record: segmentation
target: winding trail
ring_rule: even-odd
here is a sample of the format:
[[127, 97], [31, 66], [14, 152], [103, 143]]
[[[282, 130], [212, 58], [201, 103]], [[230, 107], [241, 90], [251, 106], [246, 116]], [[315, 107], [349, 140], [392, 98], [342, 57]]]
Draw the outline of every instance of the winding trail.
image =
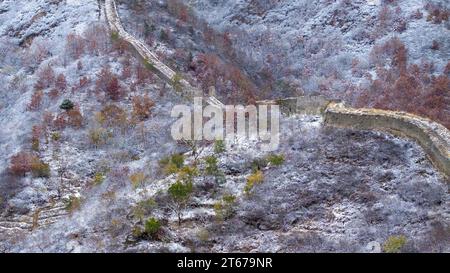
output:
[[[143, 60], [146, 67], [150, 68], [159, 76], [177, 89], [181, 89], [183, 95], [202, 97], [203, 93], [201, 89], [193, 86], [178, 73], [173, 70], [157, 58], [157, 55], [150, 50], [144, 43], [127, 32], [124, 28], [119, 17], [116, 4], [114, 0], [105, 0], [105, 13], [108, 24], [112, 34], [129, 43]], [[225, 106], [216, 98], [212, 96], [204, 99], [211, 105], [222, 108]]]
[[[132, 45], [132, 46], [142, 58], [150, 64], [159, 75], [169, 82], [173, 82], [174, 78], [176, 77], [177, 73], [170, 68], [158, 59], [156, 55], [151, 51], [147, 47], [144, 43], [134, 37], [125, 30], [122, 25], [118, 14], [116, 5], [114, 0], [106, 0], [105, 5], [105, 12], [107, 20], [109, 24], [110, 30], [118, 35], [118, 37], [126, 41]], [[192, 88], [188, 82], [183, 79], [180, 81], [184, 86]]]

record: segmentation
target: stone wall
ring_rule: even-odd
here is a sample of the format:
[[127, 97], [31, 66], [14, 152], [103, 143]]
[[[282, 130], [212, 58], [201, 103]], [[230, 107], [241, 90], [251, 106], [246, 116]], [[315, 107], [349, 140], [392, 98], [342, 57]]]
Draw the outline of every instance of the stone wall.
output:
[[[397, 135], [408, 137], [418, 142], [422, 147], [435, 166], [448, 178], [450, 178], [450, 131], [443, 126], [437, 123], [421, 117], [406, 113], [373, 109], [356, 109], [345, 106], [343, 103], [329, 100], [322, 96], [302, 96], [276, 100], [262, 101], [256, 102], [260, 104], [279, 104], [282, 112], [286, 114], [302, 114], [323, 115], [325, 124], [331, 126], [356, 129], [388, 131]], [[180, 85], [184, 93], [191, 95], [201, 95], [202, 91], [192, 86], [185, 80], [181, 78], [175, 81], [177, 73], [160, 61], [155, 54], [148, 49], [143, 43], [125, 31], [121, 24], [114, 0], [105, 0], [105, 12], [110, 29], [119, 38], [127, 41], [143, 60], [146, 66], [153, 70], [162, 78], [173, 85]], [[212, 96], [212, 105], [216, 100], [218, 107], [222, 105]]]
[[401, 137], [407, 137], [417, 142], [424, 150], [436, 168], [442, 172], [447, 179], [450, 179], [450, 131], [442, 125], [425, 118], [408, 113], [375, 109], [357, 109], [346, 106], [341, 102], [329, 100], [322, 96], [304, 96], [302, 97], [288, 98], [279, 100], [259, 101], [260, 104], [279, 104], [282, 113], [287, 114], [305, 114], [322, 115], [324, 118], [324, 124], [328, 126], [366, 130], [386, 131]]
[[276, 104], [280, 106], [281, 112], [289, 115], [292, 114], [322, 115], [330, 102], [333, 102], [322, 96], [302, 96], [300, 97], [293, 97], [275, 100], [265, 100], [255, 102], [258, 104]]
[[396, 135], [410, 138], [416, 141], [424, 150], [437, 169], [438, 169], [448, 178], [450, 178], [450, 131], [441, 125], [428, 119], [407, 113], [374, 109], [358, 109], [347, 107], [341, 103], [331, 102], [324, 112], [324, 123], [331, 126], [367, 130], [376, 130], [387, 131]]

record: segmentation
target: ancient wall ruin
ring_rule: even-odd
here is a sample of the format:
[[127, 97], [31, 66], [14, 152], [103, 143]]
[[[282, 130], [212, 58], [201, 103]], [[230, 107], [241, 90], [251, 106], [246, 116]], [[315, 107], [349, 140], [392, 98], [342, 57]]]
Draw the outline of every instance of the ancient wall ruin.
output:
[[[367, 130], [374, 130], [387, 131], [396, 135], [409, 137], [417, 142], [424, 150], [435, 166], [448, 178], [450, 178], [450, 131], [443, 126], [437, 123], [421, 117], [406, 113], [373, 109], [357, 109], [345, 106], [344, 104], [336, 101], [332, 101], [322, 96], [304, 96], [282, 99], [256, 102], [262, 104], [278, 104], [282, 112], [286, 114], [302, 114], [323, 115], [325, 125], [338, 127]], [[151, 67], [159, 76], [168, 82], [173, 85], [180, 84], [184, 92], [190, 95], [195, 94], [200, 95], [203, 93], [198, 89], [193, 87], [185, 80], [181, 78], [174, 81], [176, 77], [177, 73], [163, 63], [140, 41], [124, 30], [119, 18], [114, 0], [105, 0], [105, 12], [111, 31], [130, 44], [144, 61], [146, 65]], [[213, 97], [211, 103], [218, 102], [216, 103], [220, 108], [220, 102]]]

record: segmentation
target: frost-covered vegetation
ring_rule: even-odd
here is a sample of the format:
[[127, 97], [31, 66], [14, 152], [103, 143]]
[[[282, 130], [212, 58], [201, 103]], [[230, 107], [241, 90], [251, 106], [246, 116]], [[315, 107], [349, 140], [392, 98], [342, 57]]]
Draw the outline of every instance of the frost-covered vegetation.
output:
[[[205, 90], [213, 84], [225, 100], [236, 100], [236, 93], [242, 101], [251, 101], [256, 98], [273, 98], [314, 93], [320, 93], [330, 97], [341, 99], [352, 105], [406, 111], [429, 117], [450, 128], [449, 68], [449, 44], [447, 38], [450, 34], [450, 7], [448, 1], [422, 0], [386, 1], [382, 0], [366, 1], [258, 1], [204, 1], [200, 0], [192, 1], [168, 0], [164, 2], [124, 1], [134, 14], [128, 19], [144, 25], [130, 22], [129, 27], [158, 50], [168, 46], [171, 50], [162, 55], [182, 69], [189, 70]], [[166, 33], [161, 40], [160, 33]]]

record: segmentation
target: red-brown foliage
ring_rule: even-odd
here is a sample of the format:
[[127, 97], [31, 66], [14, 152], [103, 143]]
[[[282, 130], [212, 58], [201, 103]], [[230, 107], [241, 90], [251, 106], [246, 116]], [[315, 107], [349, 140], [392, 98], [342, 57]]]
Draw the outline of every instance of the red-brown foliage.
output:
[[53, 100], [57, 99], [59, 95], [59, 93], [58, 89], [54, 88], [52, 88], [48, 94], [49, 98]]
[[450, 61], [449, 61], [446, 66], [444, 70], [444, 74], [450, 77]]
[[143, 96], [137, 96], [133, 97], [132, 101], [133, 103], [133, 117], [140, 121], [144, 120], [150, 117], [151, 113], [151, 110], [155, 104], [147, 95]]
[[54, 117], [53, 113], [52, 113], [48, 111], [44, 111], [43, 116], [43, 125], [47, 127], [53, 126], [52, 125], [54, 119]]
[[122, 39], [119, 39], [113, 42], [113, 49], [119, 53], [121, 55], [123, 55], [126, 51], [128, 48], [128, 42]]
[[52, 119], [53, 124], [52, 124], [54, 128], [58, 130], [62, 130], [69, 126], [74, 127], [72, 128], [78, 129], [82, 127], [83, 126], [83, 122], [84, 120], [82, 115], [78, 106], [75, 106], [74, 108], [59, 114], [53, 120], [53, 115], [49, 116], [48, 119]]
[[89, 77], [88, 76], [84, 76], [80, 78], [79, 77], [79, 81], [77, 85], [72, 86], [71, 91], [72, 93], [76, 93], [84, 88], [88, 86], [91, 81]]
[[122, 89], [119, 83], [117, 76], [112, 73], [107, 66], [100, 71], [100, 72], [97, 77], [96, 86], [97, 91], [100, 91], [105, 93], [110, 99], [114, 100], [118, 100], [121, 98], [122, 94]]
[[215, 35], [215, 31], [210, 27], [209, 26], [205, 26], [202, 32], [203, 34], [203, 39], [209, 44], [213, 44], [215, 39], [214, 40]]
[[190, 18], [190, 13], [187, 6], [181, 1], [177, 0], [169, 0], [168, 3], [168, 9], [170, 13], [180, 20], [187, 23]]
[[67, 82], [65, 77], [64, 74], [59, 74], [56, 79], [55, 86], [59, 91], [64, 91], [67, 87]]
[[395, 37], [382, 44], [375, 45], [370, 54], [370, 61], [375, 65], [380, 66], [384, 65], [387, 59], [391, 59], [391, 64], [395, 66], [399, 71], [406, 69], [407, 59], [407, 51], [406, 47], [402, 41], [399, 38]]
[[[434, 64], [423, 61], [421, 65], [414, 64], [407, 67], [407, 51], [405, 46], [397, 40], [392, 40], [381, 46], [376, 46], [372, 55], [373, 58], [379, 66], [377, 69], [377, 79], [372, 81], [370, 87], [361, 94], [357, 106], [364, 106], [373, 107], [390, 110], [397, 110], [409, 112], [424, 116], [441, 123], [448, 128], [450, 128], [450, 87], [449, 75], [445, 70], [442, 75], [435, 77]], [[392, 60], [392, 66], [388, 69], [382, 67], [383, 63], [390, 59]], [[379, 57], [383, 55], [384, 59]]]
[[126, 111], [119, 106], [114, 104], [109, 104], [104, 107], [100, 112], [98, 119], [101, 124], [108, 127], [120, 127], [124, 128], [127, 126], [128, 122], [127, 115]]
[[433, 50], [439, 50], [440, 46], [438, 42], [435, 40], [434, 39], [430, 48]]
[[35, 111], [39, 109], [42, 103], [43, 95], [44, 94], [42, 90], [36, 90], [33, 95], [32, 94], [31, 100], [28, 106], [28, 110], [31, 111]]
[[121, 79], [129, 79], [132, 75], [132, 71], [131, 66], [123, 66], [122, 68], [121, 75]]
[[68, 111], [67, 112], [67, 123], [72, 127], [77, 128], [81, 128], [83, 123], [83, 117], [78, 107], [76, 107], [72, 109]]
[[423, 18], [423, 14], [418, 8], [412, 15], [411, 17], [414, 19], [418, 20]]
[[243, 101], [244, 102], [251, 102], [255, 100], [256, 87], [248, 77], [236, 66], [222, 62], [218, 56], [213, 54], [199, 54], [194, 62], [193, 67], [197, 78], [199, 79], [203, 89], [204, 89], [206, 93], [210, 86], [214, 86], [218, 92], [228, 95], [227, 98], [233, 102]]
[[90, 78], [86, 76], [80, 77], [78, 86], [80, 89], [86, 87], [90, 82]]
[[11, 174], [19, 176], [24, 176], [26, 173], [31, 171], [33, 162], [36, 158], [36, 156], [30, 153], [22, 151], [15, 155], [11, 157], [9, 171]]
[[116, 101], [120, 99], [122, 95], [122, 91], [117, 77], [115, 76], [114, 76], [108, 81], [107, 85], [106, 92], [111, 99]]
[[105, 67], [98, 73], [96, 83], [96, 89], [103, 92], [106, 92], [107, 87], [110, 80], [113, 76], [113, 74], [110, 70], [109, 67]]
[[41, 136], [46, 133], [45, 127], [41, 125], [34, 125], [32, 128], [32, 133], [31, 140], [32, 150], [37, 151], [39, 150]]
[[37, 74], [37, 81], [35, 85], [35, 89], [44, 89], [48, 88], [54, 84], [55, 80], [55, 74], [51, 66], [49, 65], [39, 70]]
[[24, 56], [24, 63], [29, 66], [33, 66], [38, 65], [47, 58], [50, 54], [49, 48], [48, 47], [48, 43], [45, 41], [40, 40], [38, 41], [34, 40], [32, 47], [30, 48], [30, 52]]
[[403, 44], [399, 44], [398, 47], [394, 48], [394, 53], [392, 63], [392, 64], [398, 68], [400, 72], [405, 71], [407, 65], [407, 61], [408, 57], [407, 55], [408, 53], [405, 45], [402, 43]]
[[429, 117], [434, 120], [441, 122], [445, 126], [450, 129], [450, 77], [442, 75], [433, 79], [430, 87], [426, 90], [424, 95], [420, 99], [421, 104], [419, 108], [417, 108], [415, 112], [422, 115]]
[[127, 58], [122, 62], [121, 79], [127, 79], [131, 77], [132, 73], [131, 63], [129, 59]]
[[108, 52], [110, 44], [110, 40], [108, 35], [108, 31], [103, 24], [92, 24], [85, 30], [84, 34], [85, 40], [85, 44], [87, 52], [92, 55], [99, 55]]
[[392, 13], [389, 7], [390, 6], [384, 5], [379, 12], [378, 17], [379, 23], [382, 28], [386, 27], [391, 19], [392, 15]]
[[32, 128], [32, 140], [39, 140], [44, 132], [45, 131], [45, 127], [44, 129], [41, 125], [34, 125]]
[[448, 20], [450, 16], [450, 11], [446, 8], [444, 7], [440, 4], [427, 3], [425, 7], [425, 8], [428, 12], [427, 21], [430, 21], [435, 24], [440, 24], [440, 23], [448, 21]]
[[138, 84], [142, 84], [148, 82], [152, 82], [154, 78], [154, 74], [140, 63], [138, 63], [135, 68], [136, 78], [136, 83]]
[[394, 30], [401, 33], [405, 31], [406, 31], [407, 27], [407, 23], [406, 20], [402, 19], [400, 19], [396, 21], [394, 26]]
[[79, 35], [75, 34], [70, 34], [67, 36], [66, 43], [66, 53], [72, 58], [77, 60], [78, 59], [85, 53], [85, 42], [84, 38]]
[[61, 113], [54, 119], [53, 124], [54, 128], [59, 130], [63, 130], [67, 125], [67, 116], [65, 112], [63, 113]]

